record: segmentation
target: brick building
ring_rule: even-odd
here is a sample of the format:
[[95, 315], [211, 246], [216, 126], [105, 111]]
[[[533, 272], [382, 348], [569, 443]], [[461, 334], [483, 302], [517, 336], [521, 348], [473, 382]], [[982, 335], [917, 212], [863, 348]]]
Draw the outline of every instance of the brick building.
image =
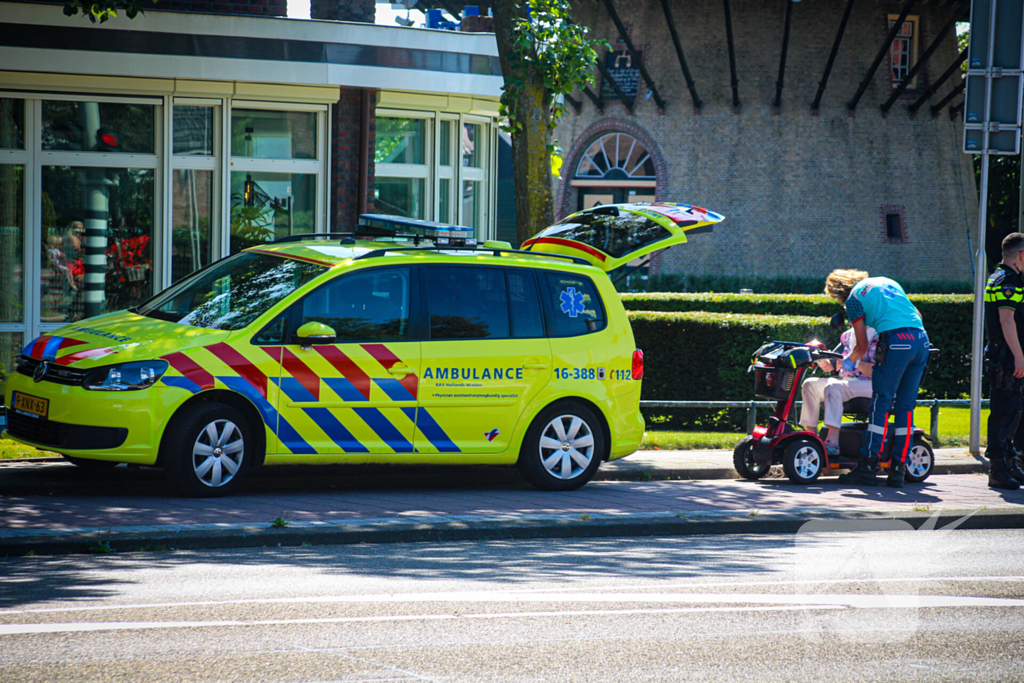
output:
[[[663, 255], [650, 265], [653, 272], [770, 277], [799, 275], [824, 276], [835, 267], [855, 267], [908, 280], [971, 280], [968, 235], [976, 229], [977, 198], [971, 158], [961, 152], [960, 76], [954, 20], [966, 21], [967, 3], [920, 0], [818, 0], [796, 3], [783, 0], [600, 0], [578, 4], [576, 20], [591, 27], [593, 37], [606, 39], [614, 50], [601, 49], [607, 71], [589, 93], [575, 92], [556, 134], [566, 152], [555, 205], [560, 216], [594, 203], [636, 198], [679, 201], [708, 207], [727, 216], [719, 230]], [[616, 25], [617, 18], [655, 85], [651, 89]], [[610, 86], [609, 77], [622, 80], [626, 100], [636, 90], [631, 111]], [[691, 92], [672, 34], [673, 26], [691, 79]], [[842, 35], [829, 74], [825, 74], [838, 35]], [[877, 71], [869, 70], [877, 55], [881, 57]], [[728, 11], [732, 34], [731, 49], [726, 17]], [[783, 40], [787, 47], [781, 78]], [[909, 75], [906, 87], [889, 102]]]
[[498, 102], [502, 82], [493, 35], [375, 26], [373, 0], [312, 0], [313, 20], [286, 19], [287, 0], [163, 0], [132, 21], [123, 15], [102, 24], [63, 15], [60, 2], [0, 2], [0, 392], [7, 368], [27, 340], [88, 314], [89, 292], [103, 292], [100, 311], [131, 307], [195, 270], [248, 246], [299, 233], [352, 230], [360, 213], [375, 211], [472, 226], [485, 240], [496, 233]]

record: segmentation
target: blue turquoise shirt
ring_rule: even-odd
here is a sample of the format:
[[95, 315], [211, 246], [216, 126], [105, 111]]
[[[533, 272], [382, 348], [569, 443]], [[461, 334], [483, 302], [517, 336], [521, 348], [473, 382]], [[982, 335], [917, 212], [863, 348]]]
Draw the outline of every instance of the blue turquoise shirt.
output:
[[851, 291], [846, 303], [847, 316], [851, 324], [862, 318], [867, 326], [873, 328], [879, 333], [902, 328], [924, 328], [920, 315], [898, 283], [885, 277], [871, 277], [863, 280], [856, 284]]

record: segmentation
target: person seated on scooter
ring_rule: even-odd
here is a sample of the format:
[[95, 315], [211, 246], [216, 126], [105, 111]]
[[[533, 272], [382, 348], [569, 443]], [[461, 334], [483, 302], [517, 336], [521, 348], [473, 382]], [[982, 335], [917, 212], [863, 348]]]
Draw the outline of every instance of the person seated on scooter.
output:
[[[878, 336], [873, 328], [866, 328], [869, 347], [867, 352], [855, 365], [855, 369], [851, 370], [844, 367], [842, 361], [820, 360], [817, 365], [825, 372], [838, 371], [838, 376], [808, 378], [802, 385], [803, 402], [799, 423], [813, 431], [817, 429], [820, 406], [824, 402], [824, 421], [827, 431], [825, 445], [830, 458], [839, 455], [839, 435], [844, 402], [860, 397], [870, 398], [872, 393], [871, 376]], [[855, 329], [849, 328], [841, 336], [843, 361], [847, 359], [855, 347]]]
[[845, 306], [847, 315], [855, 332], [856, 345], [842, 365], [850, 370], [867, 353], [869, 346], [866, 331], [868, 327], [874, 328], [879, 336], [872, 376], [872, 396], [870, 418], [856, 468], [839, 478], [840, 483], [853, 483], [870, 486], [877, 485], [876, 475], [881, 457], [884, 453], [889, 417], [894, 418], [891, 464], [887, 484], [895, 489], [903, 486], [906, 458], [913, 436], [913, 414], [921, 380], [928, 360], [929, 342], [920, 314], [897, 282], [884, 277], [869, 277], [867, 272], [852, 270], [834, 270], [827, 278], [824, 292]]

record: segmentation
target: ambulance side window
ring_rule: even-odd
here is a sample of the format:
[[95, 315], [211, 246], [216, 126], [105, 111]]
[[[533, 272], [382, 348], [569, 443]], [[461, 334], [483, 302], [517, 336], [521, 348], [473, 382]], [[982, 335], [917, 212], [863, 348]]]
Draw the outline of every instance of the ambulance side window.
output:
[[427, 290], [430, 338], [436, 340], [451, 339], [510, 338], [508, 295], [504, 269], [498, 268], [450, 266], [432, 266], [427, 268], [425, 281]]
[[506, 270], [512, 321], [512, 337], [517, 338], [539, 338], [544, 337], [544, 327], [534, 270], [518, 268]]
[[541, 284], [541, 297], [544, 303], [547, 322], [548, 336], [553, 337], [567, 337], [588, 334], [603, 329], [606, 324], [605, 315], [600, 298], [592, 281], [588, 278], [574, 274], [555, 271], [542, 271], [538, 273]]
[[323, 285], [303, 299], [296, 327], [309, 322], [321, 322], [333, 328], [337, 335], [335, 343], [408, 339], [410, 324], [410, 268], [373, 268], [352, 275], [342, 276]]

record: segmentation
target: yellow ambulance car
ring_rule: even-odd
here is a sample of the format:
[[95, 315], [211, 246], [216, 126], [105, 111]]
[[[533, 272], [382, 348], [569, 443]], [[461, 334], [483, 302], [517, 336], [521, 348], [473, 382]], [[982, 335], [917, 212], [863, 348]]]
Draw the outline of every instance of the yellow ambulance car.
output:
[[646, 254], [686, 241], [687, 232], [709, 227], [723, 218], [714, 212], [679, 204], [634, 204], [599, 207], [570, 216], [513, 251], [506, 242], [477, 244], [435, 231], [433, 243], [394, 233], [367, 242], [328, 234], [293, 237], [238, 253], [197, 272], [134, 309], [115, 312], [68, 325], [28, 343], [6, 385], [7, 437], [61, 454], [74, 463], [95, 468], [120, 463], [162, 466], [181, 495], [222, 496], [237, 487], [251, 467], [296, 463], [517, 464], [527, 479], [544, 490], [571, 490], [589, 482], [602, 461], [628, 456], [638, 448], [645, 429], [638, 405], [643, 367], [626, 314], [606, 272]]

